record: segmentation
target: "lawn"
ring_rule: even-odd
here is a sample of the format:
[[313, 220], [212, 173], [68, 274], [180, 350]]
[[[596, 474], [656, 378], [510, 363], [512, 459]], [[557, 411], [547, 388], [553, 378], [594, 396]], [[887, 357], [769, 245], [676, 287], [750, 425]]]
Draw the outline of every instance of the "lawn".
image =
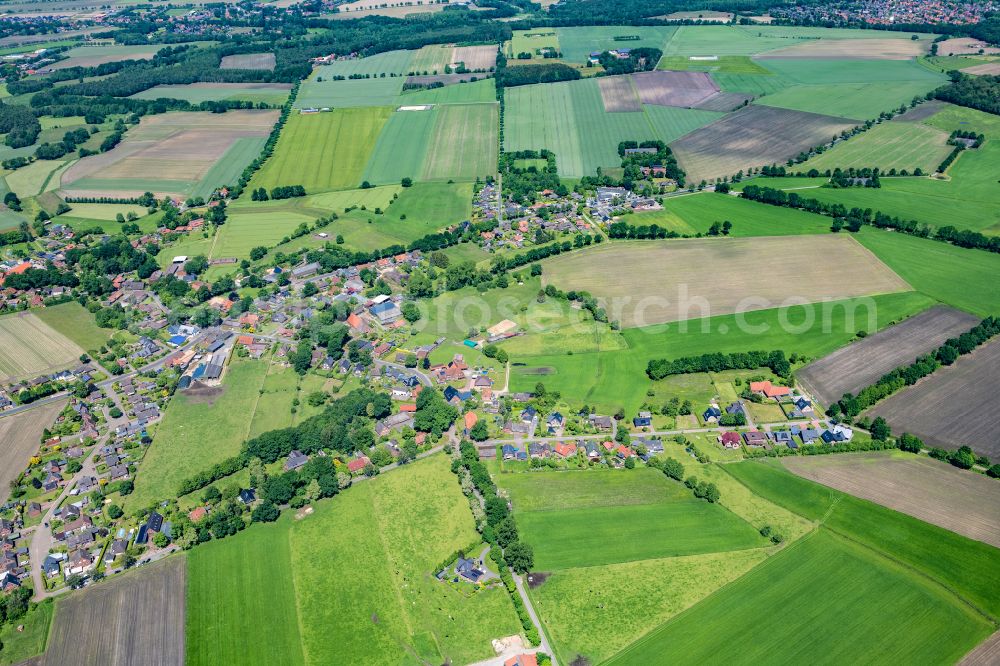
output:
[[188, 556], [186, 635], [186, 663], [192, 666], [238, 662], [249, 666], [279, 663], [292, 665], [304, 664], [291, 563], [289, 531], [292, 525], [291, 515], [285, 515], [277, 524], [254, 524], [247, 533], [198, 546]]
[[249, 432], [251, 422], [260, 397], [259, 392], [268, 368], [268, 361], [234, 360], [228, 367], [224, 376], [222, 395], [193, 395], [181, 391], [172, 399], [135, 479], [135, 492], [127, 498], [129, 507], [145, 507], [156, 501], [176, 496], [179, 485], [184, 479], [238, 453]]
[[499, 128], [498, 104], [471, 104], [467, 105], [447, 105], [439, 109], [433, 131], [426, 152], [426, 160], [423, 175], [426, 180], [473, 180], [490, 176], [496, 172]]
[[47, 325], [68, 338], [85, 350], [97, 350], [107, 341], [111, 334], [111, 330], [98, 327], [92, 314], [76, 302], [69, 302], [34, 311], [35, 316]]
[[856, 236], [858, 240], [917, 290], [939, 301], [981, 316], [986, 316], [1000, 311], [1000, 291], [992, 289], [970, 289], [968, 285], [991, 284], [1000, 269], [1000, 255], [982, 250], [966, 249], [940, 242], [892, 232], [866, 229]]
[[812, 158], [796, 168], [805, 171], [812, 168], [822, 171], [850, 167], [878, 167], [883, 171], [905, 169], [912, 173], [916, 167], [930, 174], [952, 150], [952, 146], [947, 145], [948, 134], [920, 123], [891, 121], [882, 123], [865, 132], [839, 144], [819, 155]]
[[378, 136], [392, 112], [386, 108], [347, 108], [324, 113], [290, 116], [282, 132], [274, 153], [252, 180], [250, 186], [270, 188], [283, 185], [303, 185], [309, 194], [330, 190], [357, 188], [362, 180], [362, 175], [372, 153]]
[[1000, 550], [892, 510], [795, 476], [777, 463], [755, 461], [723, 466], [725, 470], [757, 494], [810, 520], [818, 521], [831, 530], [887, 556], [923, 576], [931, 579], [983, 613], [996, 617], [1000, 614]]
[[363, 179], [375, 184], [399, 183], [402, 178], [420, 179], [423, 174], [428, 148], [439, 112], [436, 108], [422, 111], [397, 111], [392, 113], [378, 137], [373, 151], [363, 174]]
[[[822, 529], [793, 545], [725, 588], [667, 623], [617, 655], [610, 663], [763, 663], [767, 662], [818, 663], [899, 662], [952, 663], [993, 631], [993, 625], [957, 600], [952, 594], [911, 570], [860, 545]], [[823, 618], [837, 618], [818, 631], [817, 624]]]
[[508, 596], [502, 588], [470, 594], [471, 588], [449, 586], [433, 578], [434, 568], [452, 552], [478, 543], [472, 516], [445, 459], [434, 456], [351, 488], [342, 497], [316, 505], [316, 513], [293, 525], [291, 532], [291, 561], [305, 656], [308, 664], [338, 663], [346, 653], [353, 661], [367, 663], [469, 663], [494, 655], [489, 640], [521, 631]]
[[[532, 602], [544, 623], [560, 663], [569, 664], [580, 654], [593, 663], [600, 663], [665, 621], [744, 574], [767, 557], [766, 549], [752, 549], [570, 569], [553, 572], [540, 587], [530, 590]], [[594, 627], [615, 627], [611, 630], [595, 631]], [[623, 622], [623, 617], [637, 620]]]

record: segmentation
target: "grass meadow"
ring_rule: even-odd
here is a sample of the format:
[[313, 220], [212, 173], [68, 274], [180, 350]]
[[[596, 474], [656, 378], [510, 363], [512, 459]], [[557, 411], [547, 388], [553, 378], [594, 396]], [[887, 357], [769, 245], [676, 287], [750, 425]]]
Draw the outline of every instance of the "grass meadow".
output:
[[433, 132], [427, 148], [423, 176], [427, 180], [474, 180], [478, 177], [485, 177], [496, 172], [498, 146], [498, 104], [474, 104], [470, 105], [449, 105], [439, 108]]
[[355, 107], [386, 106], [394, 105], [405, 81], [405, 77], [391, 77], [372, 79], [358, 79], [334, 81], [324, 77], [321, 82], [315, 73], [304, 81], [296, 98], [294, 106], [298, 109], [309, 108], [330, 108], [341, 109]]
[[941, 82], [913, 81], [882, 81], [877, 83], [859, 83], [855, 82], [809, 85], [794, 85], [758, 99], [756, 103], [776, 107], [853, 119], [859, 121], [876, 118], [881, 112], [893, 110], [907, 104], [915, 97], [920, 97], [939, 86]]
[[[852, 663], [863, 660], [940, 663], [954, 662], [993, 630], [992, 624], [961, 603], [945, 589], [883, 555], [821, 528], [627, 648], [609, 662], [613, 664], [683, 662], [762, 663], [774, 660], [780, 654], [782, 660], [805, 663]], [[836, 618], [819, 629], [822, 618]]]
[[884, 171], [891, 169], [905, 169], [911, 173], [917, 167], [930, 174], [952, 150], [952, 146], [947, 145], [948, 134], [920, 123], [889, 121], [881, 124], [810, 159], [797, 168], [805, 171], [813, 167], [823, 172], [828, 169], [855, 167], [877, 167]]
[[[562, 54], [562, 60], [575, 64], [584, 64], [591, 52], [622, 48], [623, 42], [630, 48], [651, 47], [663, 50], [665, 45], [673, 38], [677, 28], [670, 26], [584, 26], [584, 27], [555, 28], [558, 47]], [[624, 42], [615, 39], [616, 36], [638, 36], [639, 40], [631, 40]], [[514, 54], [518, 53], [519, 44], [514, 39]], [[540, 32], [544, 29], [537, 29], [530, 32]]]
[[273, 154], [251, 181], [250, 187], [264, 187], [268, 189], [278, 186], [301, 184], [310, 193], [332, 190], [357, 188], [361, 182], [363, 172], [375, 146], [376, 139], [390, 116], [392, 110], [384, 108], [346, 108], [324, 113], [302, 115], [294, 114], [289, 117]]
[[498, 483], [510, 490], [522, 538], [534, 547], [535, 570], [544, 572], [666, 557], [756, 548], [768, 544], [752, 526], [722, 506], [697, 499], [681, 484], [654, 470], [637, 471], [575, 472], [548, 472], [503, 476]]
[[155, 100], [161, 98], [181, 99], [196, 104], [206, 101], [243, 100], [257, 103], [261, 102], [278, 106], [284, 103], [292, 87], [288, 84], [218, 83], [192, 83], [194, 84], [158, 85], [130, 96], [131, 99]]
[[[0, 339], [4, 340], [0, 348], [0, 380], [9, 381], [19, 378], [24, 379], [31, 379], [41, 374], [80, 363], [77, 358], [85, 351], [74, 340], [64, 335], [56, 328], [47, 324], [43, 319], [31, 312], [6, 315], [0, 318]], [[51, 320], [59, 319], [62, 313], [54, 317], [50, 315]], [[90, 340], [90, 335], [84, 334], [86, 338]]]
[[404, 176], [417, 180], [422, 179], [428, 148], [438, 116], [438, 108], [421, 111], [397, 111], [392, 113], [378, 137], [373, 151], [363, 173], [363, 179], [375, 184], [399, 183]]
[[482, 79], [478, 81], [446, 85], [442, 88], [423, 90], [405, 91], [397, 98], [397, 103], [401, 105], [494, 103], [496, 99], [496, 88], [493, 79]]
[[127, 497], [128, 507], [144, 507], [162, 499], [175, 496], [182, 480], [238, 453], [250, 430], [250, 425], [260, 397], [259, 392], [268, 370], [268, 361], [234, 360], [226, 369], [221, 394], [207, 396], [181, 392], [174, 397], [160, 424], [135, 479], [135, 491]]
[[85, 350], [96, 350], [107, 341], [111, 334], [111, 330], [98, 327], [92, 314], [77, 302], [69, 302], [34, 311], [35, 316], [50, 327], [71, 340]]
[[[9, 666], [26, 662], [30, 658], [43, 653], [46, 646], [55, 605], [55, 601], [47, 600], [31, 608], [25, 616], [16, 622], [7, 622], [0, 626], [0, 644], [2, 648], [0, 652], [0, 665]], [[23, 626], [23, 632], [17, 629]]]
[[[296, 593], [290, 563], [289, 529], [292, 523], [290, 515], [286, 515], [276, 524], [254, 524], [247, 533], [201, 545], [188, 554], [186, 637], [186, 663], [192, 666], [239, 662], [248, 666], [263, 666], [280, 662], [292, 666], [305, 663], [297, 618]], [[266, 627], [266, 641], [262, 631]]]
[[931, 579], [936, 585], [951, 591], [955, 605], [968, 604], [988, 617], [997, 618], [1000, 613], [1000, 550], [898, 512], [801, 478], [784, 469], [779, 463], [753, 461], [724, 466], [725, 470], [755, 493], [810, 520], [821, 522], [826, 528], [892, 559], [919, 576]]
[[640, 213], [624, 218], [630, 225], [657, 225], [682, 234], [706, 234], [715, 222], [731, 221], [733, 225], [730, 235], [736, 237], [821, 234], [829, 231], [829, 219], [796, 209], [780, 208], [731, 196], [724, 196], [711, 193], [701, 193], [688, 196], [672, 197], [664, 200], [663, 210]]
[[248, 207], [244, 210], [229, 212], [226, 224], [219, 228], [218, 236], [212, 250], [212, 257], [225, 257], [248, 258], [251, 248], [258, 246], [270, 247], [279, 244], [282, 238], [289, 235], [302, 223], [310, 224], [316, 218], [309, 216], [280, 209], [272, 210], [254, 210]]

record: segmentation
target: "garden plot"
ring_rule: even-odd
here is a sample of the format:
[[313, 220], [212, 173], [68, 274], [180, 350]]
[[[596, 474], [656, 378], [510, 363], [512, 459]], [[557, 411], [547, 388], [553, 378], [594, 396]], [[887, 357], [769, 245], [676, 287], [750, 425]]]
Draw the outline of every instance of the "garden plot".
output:
[[[606, 244], [546, 261], [544, 282], [566, 290], [587, 291], [604, 301], [609, 319], [620, 321], [624, 328], [771, 308], [793, 303], [815, 302], [910, 290], [910, 286], [850, 237], [830, 235], [678, 240]], [[767, 280], [761, 280], [754, 268], [767, 265]], [[828, 260], [836, 260], [837, 270], [828, 270]]]
[[598, 84], [605, 111], [610, 113], [617, 112], [638, 112], [642, 110], [642, 105], [630, 76], [613, 76], [598, 78]]
[[854, 126], [853, 121], [842, 118], [756, 105], [750, 105], [707, 126], [694, 131], [670, 145], [691, 182], [731, 175], [751, 167], [781, 163], [805, 150], [828, 141], [837, 134]]
[[996, 438], [994, 421], [986, 416], [994, 413], [1000, 405], [1000, 341], [995, 339], [968, 355], [960, 357], [953, 365], [941, 368], [928, 377], [886, 399], [867, 412], [872, 417], [883, 416], [896, 433], [908, 432], [919, 437], [928, 445], [952, 449], [965, 445], [971, 446], [976, 452], [992, 458], [1000, 458], [1000, 441]]
[[879, 453], [784, 458], [782, 462], [789, 470], [797, 475], [861, 498], [868, 500], [976, 540], [1000, 547], [1000, 484], [984, 476], [957, 469], [944, 462], [920, 456], [879, 452]]
[[824, 405], [832, 404], [848, 392], [854, 394], [877, 381], [880, 377], [899, 366], [910, 364], [919, 356], [934, 350], [950, 338], [957, 337], [970, 329], [980, 321], [978, 317], [947, 306], [936, 306], [889, 328], [878, 332], [809, 364], [796, 374], [799, 381]]
[[708, 74], [704, 72], [651, 71], [633, 74], [632, 78], [638, 91], [642, 103], [646, 104], [685, 107], [693, 106], [717, 93], [719, 89]]
[[[240, 139], [266, 138], [278, 117], [278, 111], [241, 110], [218, 114], [199, 112], [178, 112], [144, 117], [138, 126], [130, 130], [121, 144], [109, 152], [84, 158], [67, 169], [61, 176], [63, 196], [83, 196], [83, 192], [107, 192], [106, 197], [138, 195], [145, 191], [183, 196], [191, 193]], [[241, 159], [248, 163], [254, 156], [242, 152]]]

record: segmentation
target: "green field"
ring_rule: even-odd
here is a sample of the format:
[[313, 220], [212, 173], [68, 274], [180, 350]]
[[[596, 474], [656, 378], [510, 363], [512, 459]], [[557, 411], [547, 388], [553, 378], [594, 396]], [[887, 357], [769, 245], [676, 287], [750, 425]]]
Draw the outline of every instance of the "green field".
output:
[[940, 82], [904, 81], [882, 81], [878, 83], [846, 83], [811, 85], [794, 85], [758, 99], [757, 103], [764, 105], [861, 120], [873, 119], [885, 111], [891, 111], [909, 103], [915, 97], [921, 96], [939, 86]]
[[132, 95], [130, 99], [156, 100], [160, 98], [183, 99], [195, 105], [205, 101], [243, 100], [257, 103], [262, 103], [280, 106], [288, 97], [290, 86], [283, 84], [222, 84], [159, 85]]
[[[290, 563], [289, 521], [287, 516], [278, 524], [255, 524], [250, 532], [200, 546], [188, 554], [186, 634], [186, 663], [193, 666], [238, 662], [249, 666], [279, 663], [292, 665], [305, 663], [297, 618], [296, 595]], [[267, 627], [266, 640], [262, 640], [261, 627]]]
[[672, 325], [622, 330], [622, 334], [629, 348], [628, 352], [562, 353], [534, 356], [514, 357], [510, 380], [510, 391], [531, 391], [538, 381], [543, 381], [547, 388], [578, 399], [582, 404], [595, 405], [600, 409], [613, 412], [618, 406], [634, 412], [645, 400], [645, 392], [651, 386], [645, 375], [647, 361], [654, 358], [676, 358], [713, 352], [738, 352], [750, 349], [781, 349], [814, 358], [824, 355], [850, 342], [859, 329], [874, 331], [930, 307], [935, 300], [915, 291], [831, 303], [813, 307], [799, 305], [746, 313], [740, 322], [738, 315], [727, 315], [676, 323]]
[[439, 45], [435, 44], [424, 46], [415, 51], [409, 66], [411, 71], [416, 75], [421, 75], [425, 73], [428, 75], [434, 75], [443, 73], [445, 66], [451, 63], [453, 48], [449, 45]]
[[687, 56], [664, 56], [657, 65], [657, 69], [679, 71], [702, 71], [706, 72], [749, 75], [771, 76], [772, 72], [759, 63], [746, 56], [732, 55], [728, 56], [721, 56], [716, 60], [709, 61], [699, 60], [692, 60]]
[[634, 225], [657, 225], [682, 234], [706, 234], [713, 223], [731, 221], [733, 225], [730, 235], [734, 237], [817, 234], [829, 232], [829, 221], [821, 216], [793, 209], [775, 207], [730, 196], [722, 196], [711, 192], [664, 199], [664, 210], [639, 213], [622, 218], [628, 223]]
[[975, 541], [909, 516], [798, 477], [785, 470], [779, 463], [753, 461], [724, 466], [725, 470], [757, 494], [808, 519], [821, 522], [825, 527], [857, 543], [886, 555], [908, 569], [933, 581], [979, 611], [995, 618], [1000, 614], [1000, 550], [979, 541]]
[[736, 581], [619, 653], [610, 663], [824, 663], [895, 662], [952, 663], [993, 631], [993, 625], [964, 605], [943, 588], [878, 553], [823, 529], [786, 549]]
[[246, 167], [257, 158], [267, 141], [266, 137], [244, 137], [236, 139], [219, 160], [208, 170], [204, 176], [194, 187], [191, 192], [191, 197], [201, 197], [207, 200], [216, 189], [227, 185], [231, 186], [236, 184]]
[[182, 480], [238, 453], [249, 432], [250, 424], [260, 396], [259, 391], [268, 369], [267, 361], [234, 360], [228, 367], [224, 376], [222, 393], [211, 397], [195, 396], [182, 392], [175, 395], [161, 422], [135, 479], [135, 492], [127, 497], [129, 507], [144, 507], [156, 501], [175, 496]]
[[492, 656], [490, 639], [519, 633], [520, 627], [507, 594], [502, 588], [469, 594], [433, 578], [434, 568], [453, 551], [473, 545], [478, 538], [469, 509], [444, 458], [434, 457], [386, 474], [349, 490], [343, 496], [317, 505], [315, 514], [291, 526], [291, 565], [298, 601], [298, 614], [307, 664], [336, 664], [347, 654], [360, 663], [468, 663]]
[[579, 177], [593, 174], [598, 167], [618, 167], [621, 161], [616, 150], [620, 141], [652, 139], [671, 141], [699, 127], [709, 124], [724, 114], [699, 110], [646, 106], [642, 112], [609, 113], [605, 111], [597, 83], [593, 79], [569, 82], [516, 87], [507, 92], [505, 118], [505, 150], [516, 150], [547, 148], [555, 152], [560, 176]]
[[304, 81], [294, 103], [296, 109], [310, 108], [340, 108], [394, 105], [401, 92], [406, 77], [391, 77], [372, 79], [360, 79], [332, 81], [324, 77], [322, 81], [317, 80], [316, 73]]
[[341, 189], [352, 189], [358, 187], [378, 136], [392, 112], [386, 108], [348, 108], [326, 113], [301, 115], [292, 113], [284, 127], [274, 153], [252, 180], [250, 187], [272, 188], [276, 186], [302, 184], [309, 193]]
[[435, 122], [438, 117], [438, 108], [422, 111], [397, 111], [392, 113], [379, 136], [363, 174], [363, 179], [375, 184], [397, 183], [404, 177], [418, 179], [422, 178], [429, 143], [434, 132]]
[[496, 89], [494, 79], [482, 79], [478, 81], [446, 85], [441, 88], [424, 90], [404, 91], [396, 100], [399, 105], [446, 104], [489, 103], [496, 101]]
[[[659, 27], [637, 26], [589, 26], [583, 27], [556, 28], [556, 33], [563, 60], [575, 64], [584, 64], [591, 52], [625, 48], [653, 47], [664, 51], [664, 46], [673, 38], [677, 28], [671, 26]], [[639, 36], [639, 40], [620, 41], [613, 39], [617, 36]], [[537, 29], [531, 32], [539, 32], [544, 29]]]
[[577, 567], [586, 567], [632, 561], [761, 547], [767, 544], [753, 527], [725, 508], [696, 499], [681, 483], [671, 480], [654, 469], [612, 472], [550, 472], [503, 476], [498, 483], [510, 490], [522, 538], [534, 548], [536, 570], [546, 572]]
[[776, 93], [794, 84], [786, 78], [781, 76], [724, 72], [713, 72], [712, 77], [723, 92], [738, 92], [761, 96]]
[[672, 39], [668, 41], [663, 49], [665, 56], [734, 56], [746, 56], [794, 45], [799, 41], [778, 37], [757, 36], [763, 32], [758, 30], [758, 26], [733, 26], [704, 25], [700, 26], [678, 26]]
[[556, 29], [543, 27], [538, 29], [528, 30], [514, 30], [507, 50], [508, 58], [515, 58], [520, 53], [530, 53], [533, 60], [542, 57], [537, 55], [536, 51], [544, 49], [552, 49], [558, 52], [560, 48], [559, 40]]
[[[26, 663], [30, 658], [43, 653], [45, 649], [55, 605], [52, 600], [47, 600], [30, 610], [26, 616], [16, 622], [7, 622], [0, 626], [0, 666], [10, 666], [14, 664]], [[24, 631], [18, 631], [18, 626], [24, 626]]]
[[768, 69], [794, 83], [804, 85], [826, 85], [856, 83], [879, 83], [920, 82], [926, 85], [927, 91], [945, 82], [946, 78], [921, 66], [913, 60], [823, 59], [795, 58], [771, 58], [761, 63]]
[[226, 224], [220, 227], [217, 238], [212, 250], [212, 258], [221, 257], [249, 258], [250, 250], [257, 246], [271, 247], [279, 244], [283, 237], [290, 235], [301, 223], [311, 224], [315, 218], [300, 214], [279, 210], [255, 210], [248, 208], [231, 211], [228, 215]]
[[117, 214], [127, 215], [130, 211], [140, 217], [146, 215], [147, 209], [139, 205], [117, 204], [90, 204], [74, 203], [68, 215], [76, 218], [109, 221], [115, 221]]
[[103, 329], [97, 326], [93, 315], [77, 302], [73, 301], [32, 311], [43, 322], [71, 340], [84, 350], [97, 350], [108, 340], [112, 333], [111, 329]]
[[498, 146], [498, 104], [473, 104], [469, 105], [450, 105], [440, 107], [427, 149], [423, 177], [428, 180], [473, 180], [496, 173]]
[[952, 146], [947, 145], [948, 134], [920, 123], [890, 121], [882, 123], [810, 159], [796, 168], [804, 171], [813, 168], [823, 171], [829, 169], [854, 167], [858, 168], [877, 167], [885, 171], [892, 169], [905, 169], [912, 173], [916, 167], [930, 174], [952, 150]]
[[1000, 292], [993, 289], [970, 289], [969, 285], [990, 284], [1000, 270], [1000, 255], [982, 250], [966, 249], [944, 243], [886, 231], [867, 229], [855, 237], [917, 290], [935, 299], [981, 316], [986, 316], [1000, 312]]
[[397, 76], [404, 76], [412, 70], [415, 51], [405, 50], [393, 50], [366, 57], [343, 60], [316, 68], [312, 78], [321, 78], [325, 81], [335, 76], [349, 77], [353, 75], [367, 75], [374, 78], [384, 73], [387, 78], [391, 72]]

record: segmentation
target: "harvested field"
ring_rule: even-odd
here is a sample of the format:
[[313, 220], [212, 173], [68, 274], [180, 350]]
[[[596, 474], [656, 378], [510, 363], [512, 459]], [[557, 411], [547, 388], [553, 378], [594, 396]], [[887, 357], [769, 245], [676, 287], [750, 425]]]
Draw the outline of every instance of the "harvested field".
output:
[[966, 445], [972, 446], [976, 452], [994, 459], [1000, 458], [1000, 440], [996, 439], [994, 423], [983, 415], [992, 414], [1000, 407], [1000, 340], [994, 340], [968, 355], [961, 356], [953, 365], [941, 368], [928, 377], [888, 398], [867, 412], [871, 416], [883, 416], [896, 432], [908, 432], [919, 437], [928, 445], [951, 449]]
[[0, 418], [0, 499], [6, 501], [10, 488], [10, 483], [15, 480], [28, 465], [30, 458], [38, 451], [43, 431], [52, 424], [55, 418], [65, 406], [65, 401], [57, 401], [25, 412]]
[[947, 306], [936, 306], [891, 327], [878, 332], [811, 363], [796, 373], [797, 379], [824, 405], [829, 405], [848, 392], [855, 394], [894, 368], [911, 363], [919, 356], [935, 349], [948, 339], [968, 331], [980, 321], [978, 317]]
[[[231, 148], [243, 139], [265, 139], [279, 116], [277, 111], [238, 110], [220, 114], [201, 112], [182, 112], [143, 117], [139, 125], [128, 132], [123, 142], [111, 151], [82, 159], [64, 172], [61, 181], [64, 193], [72, 195], [82, 190], [108, 191], [110, 197], [120, 193], [151, 191], [185, 196], [194, 190]], [[248, 164], [254, 155], [244, 154], [242, 158]]]
[[888, 39], [863, 39], [859, 40], [843, 39], [828, 39], [812, 40], [789, 47], [766, 52], [757, 57], [763, 59], [786, 58], [872, 59], [905, 60], [927, 54], [930, 41], [893, 38]]
[[172, 85], [168, 84], [155, 86], [131, 96], [130, 98], [152, 100], [160, 98], [182, 99], [195, 104], [206, 101], [243, 100], [279, 105], [285, 101], [291, 88], [291, 84], [273, 83], [252, 83], [197, 82], [189, 84]]
[[31, 379], [41, 374], [68, 367], [78, 362], [78, 357], [85, 351], [71, 340], [48, 325], [30, 311], [0, 317], [0, 339], [3, 343], [0, 347], [0, 381], [7, 382], [17, 379]]
[[113, 45], [111, 46], [82, 46], [71, 49], [63, 53], [69, 58], [51, 65], [52, 69], [58, 70], [73, 67], [96, 67], [103, 64], [128, 60], [151, 60], [161, 47], [156, 45]]
[[[66, 596], [58, 601], [46, 652], [40, 663], [51, 666], [62, 666], [70, 664], [102, 664], [110, 666], [141, 664], [145, 666], [183, 666], [185, 651], [185, 624], [186, 562], [184, 556], [174, 556], [168, 559], [105, 581], [89, 589]], [[100, 618], [100, 630], [95, 630], [95, 618]]]
[[496, 64], [497, 48], [491, 45], [481, 45], [477, 46], [454, 47], [452, 54], [452, 63], [464, 63], [465, 67], [470, 70], [490, 70], [494, 68]]
[[742, 93], [725, 93], [721, 92], [707, 98], [691, 107], [695, 109], [727, 113], [735, 110], [754, 99], [753, 95]]
[[943, 110], [951, 106], [945, 102], [937, 100], [930, 100], [908, 110], [903, 114], [894, 117], [892, 121], [899, 122], [919, 122], [928, 119]]
[[1000, 547], [1000, 484], [984, 476], [961, 470], [943, 462], [915, 455], [879, 452], [843, 455], [792, 457], [781, 459], [786, 468], [797, 475], [861, 498], [868, 500], [976, 540]]
[[781, 163], [807, 149], [829, 140], [833, 136], [856, 125], [853, 121], [842, 118], [756, 105], [751, 105], [702, 128], [694, 131], [670, 145], [687, 174], [689, 182], [732, 175], [739, 171], [753, 167]]
[[958, 664], [958, 666], [996, 666], [1000, 661], [1000, 631], [998, 631], [965, 656]]
[[609, 112], [637, 112], [642, 111], [642, 105], [632, 82], [631, 76], [613, 76], [611, 77], [602, 77], [598, 79], [598, 84], [605, 111]]
[[260, 70], [272, 71], [276, 65], [274, 53], [255, 53], [253, 54], [243, 54], [224, 56], [221, 60], [220, 65], [220, 69], [237, 69]]
[[690, 107], [706, 99], [720, 90], [707, 72], [650, 71], [633, 74], [632, 78], [638, 91], [642, 103], [667, 106]]
[[[620, 321], [624, 328], [778, 307], [794, 303], [807, 303], [910, 290], [906, 283], [851, 237], [829, 235], [803, 236], [680, 240], [606, 244], [546, 261], [544, 281], [563, 289], [584, 290], [603, 300], [609, 319]], [[839, 270], [829, 271], [819, 257], [836, 257]], [[758, 279], [751, 267], [768, 265], [768, 280]], [[784, 258], [779, 263], [772, 260], [779, 256]]]
[[1000, 75], [1000, 62], [992, 62], [965, 68], [961, 70], [964, 73], [976, 75], [994, 75], [992, 76]]
[[943, 41], [938, 44], [938, 53], [942, 56], [969, 54], [979, 54], [980, 50], [987, 54], [1000, 54], [1000, 48], [994, 47], [980, 40], [966, 37], [948, 39]]

